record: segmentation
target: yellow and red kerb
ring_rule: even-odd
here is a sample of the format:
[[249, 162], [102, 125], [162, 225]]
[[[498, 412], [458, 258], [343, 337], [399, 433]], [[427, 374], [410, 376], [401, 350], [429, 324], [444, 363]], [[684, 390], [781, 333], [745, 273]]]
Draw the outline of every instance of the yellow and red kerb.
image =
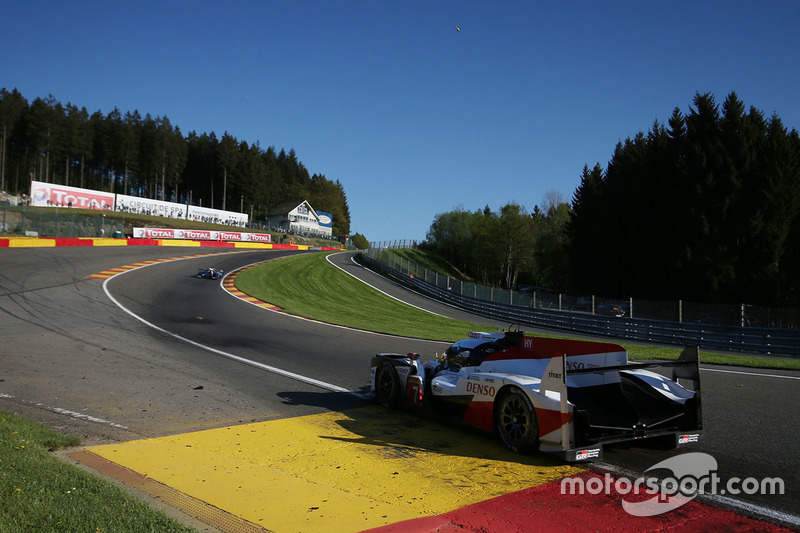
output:
[[248, 295], [235, 287], [235, 279], [236, 275], [256, 265], [251, 265], [235, 271], [234, 271], [225, 278], [223, 282], [223, 287], [231, 294], [236, 297], [260, 307], [272, 310], [281, 310], [281, 308], [275, 305], [263, 301]]

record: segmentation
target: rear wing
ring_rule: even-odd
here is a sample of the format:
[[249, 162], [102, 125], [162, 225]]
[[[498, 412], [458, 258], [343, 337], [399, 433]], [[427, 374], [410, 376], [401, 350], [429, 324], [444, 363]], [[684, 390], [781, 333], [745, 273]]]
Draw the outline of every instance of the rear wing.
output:
[[[696, 408], [696, 427], [688, 434], [676, 434], [676, 445], [698, 442], [701, 425], [700, 377], [699, 372], [699, 355], [697, 346], [687, 346], [676, 361], [648, 362], [575, 369], [568, 369], [566, 354], [553, 357], [544, 371], [540, 385], [540, 393], [546, 396], [548, 392], [560, 394], [560, 411], [562, 420], [569, 420], [568, 376], [594, 374], [605, 374], [613, 372], [672, 368], [671, 378], [676, 384], [682, 380], [692, 381], [691, 389], [695, 399], [692, 405]], [[569, 461], [600, 459], [602, 455], [602, 444], [628, 439], [599, 439], [583, 449], [575, 448], [570, 435], [570, 424], [564, 423], [561, 427], [561, 450]], [[675, 434], [675, 431], [656, 431], [648, 432], [646, 428], [633, 427], [631, 430], [633, 439]]]

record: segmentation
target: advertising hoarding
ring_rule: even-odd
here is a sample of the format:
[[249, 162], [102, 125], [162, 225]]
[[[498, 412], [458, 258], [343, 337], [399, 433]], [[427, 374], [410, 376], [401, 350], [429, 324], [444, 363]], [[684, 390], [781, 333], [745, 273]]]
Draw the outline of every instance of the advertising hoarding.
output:
[[111, 193], [35, 181], [31, 181], [31, 205], [37, 207], [63, 207], [93, 209], [113, 210], [115, 203], [115, 195]]
[[121, 212], [159, 216], [170, 218], [177, 218], [186, 219], [187, 206], [182, 204], [132, 196], [117, 194], [115, 210]]

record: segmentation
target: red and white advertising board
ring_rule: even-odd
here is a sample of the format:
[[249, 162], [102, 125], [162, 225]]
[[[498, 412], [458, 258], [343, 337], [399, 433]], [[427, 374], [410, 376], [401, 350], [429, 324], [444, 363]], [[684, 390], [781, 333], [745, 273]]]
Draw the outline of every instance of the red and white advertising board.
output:
[[133, 238], [164, 239], [209, 240], [219, 241], [252, 242], [271, 243], [271, 236], [268, 234], [260, 234], [241, 232], [215, 231], [205, 230], [179, 229], [148, 228], [133, 228]]
[[31, 205], [38, 207], [65, 207], [93, 209], [113, 210], [115, 203], [115, 195], [110, 193], [35, 181], [31, 181]]

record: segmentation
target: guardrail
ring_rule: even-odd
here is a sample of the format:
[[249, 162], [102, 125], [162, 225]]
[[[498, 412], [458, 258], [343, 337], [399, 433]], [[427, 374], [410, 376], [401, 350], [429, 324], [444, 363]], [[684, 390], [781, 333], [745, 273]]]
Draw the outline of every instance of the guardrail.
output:
[[370, 267], [424, 294], [474, 312], [506, 320], [514, 323], [618, 338], [679, 345], [697, 345], [701, 348], [787, 356], [800, 356], [800, 330], [790, 329], [740, 327], [702, 324], [692, 324], [646, 319], [592, 315], [584, 313], [533, 308], [487, 301], [456, 293], [402, 272], [364, 254], [359, 254], [360, 260]]

